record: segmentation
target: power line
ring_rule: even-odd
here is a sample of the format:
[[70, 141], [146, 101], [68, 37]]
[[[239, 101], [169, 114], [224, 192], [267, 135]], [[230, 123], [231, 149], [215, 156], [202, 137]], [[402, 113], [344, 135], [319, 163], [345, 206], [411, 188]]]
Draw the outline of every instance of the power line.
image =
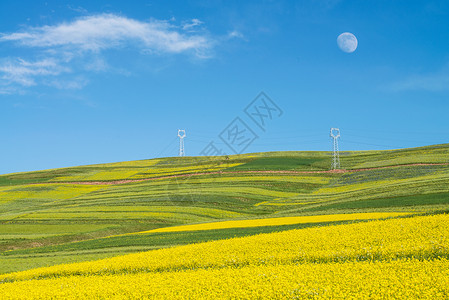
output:
[[177, 137], [173, 139], [161, 152], [156, 155], [156, 157], [160, 157], [162, 154], [166, 153], [167, 149], [172, 146], [173, 146], [177, 139], [178, 139]]
[[369, 143], [359, 142], [349, 141], [345, 139], [344, 142], [347, 143], [363, 145], [374, 146], [380, 147], [395, 148], [403, 148], [403, 146], [391, 145], [385, 145]]
[[[395, 141], [411, 143], [426, 143], [422, 141], [413, 140], [415, 141], [408, 140], [405, 140], [393, 138], [376, 138], [374, 139], [380, 140], [391, 141]], [[361, 138], [366, 138], [365, 136], [350, 134], [344, 134], [347, 136]]]

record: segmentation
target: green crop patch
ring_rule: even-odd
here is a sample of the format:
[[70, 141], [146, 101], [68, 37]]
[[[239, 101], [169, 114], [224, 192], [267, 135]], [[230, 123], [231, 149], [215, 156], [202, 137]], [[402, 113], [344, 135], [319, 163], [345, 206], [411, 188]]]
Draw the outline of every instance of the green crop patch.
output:
[[433, 193], [431, 194], [426, 194], [403, 196], [399, 197], [381, 198], [367, 200], [351, 201], [339, 203], [324, 205], [305, 210], [306, 211], [315, 211], [335, 209], [335, 210], [358, 209], [383, 208], [392, 207], [390, 208], [399, 207], [414, 207], [430, 205], [436, 205], [440, 204], [449, 205], [449, 193]]
[[258, 158], [237, 166], [226, 169], [226, 171], [230, 171], [234, 170], [238, 171], [243, 170], [251, 170], [255, 171], [260, 170], [301, 170], [305, 169], [312, 170], [318, 170], [323, 169], [316, 166], [316, 163], [320, 162], [325, 160], [330, 162], [330, 159], [322, 158], [315, 158], [293, 157], [261, 157], [263, 158]]

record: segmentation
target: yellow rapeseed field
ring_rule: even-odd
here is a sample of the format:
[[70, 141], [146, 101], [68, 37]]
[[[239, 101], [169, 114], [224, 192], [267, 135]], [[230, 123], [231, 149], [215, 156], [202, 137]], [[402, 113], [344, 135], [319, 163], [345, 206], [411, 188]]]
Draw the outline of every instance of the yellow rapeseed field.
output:
[[301, 229], [190, 245], [157, 250], [91, 262], [55, 266], [8, 274], [0, 276], [0, 294], [3, 299], [52, 298], [89, 299], [93, 298], [220, 299], [226, 298], [239, 299], [409, 299], [417, 298], [430, 299], [449, 299], [449, 214], [407, 218], [382, 220], [334, 226]]
[[236, 220], [216, 222], [197, 224], [166, 227], [137, 233], [137, 234], [144, 233], [169, 232], [197, 231], [206, 230], [237, 228], [259, 227], [264, 226], [273, 226], [297, 224], [318, 223], [342, 221], [362, 220], [371, 219], [377, 219], [393, 217], [410, 214], [409, 213], [391, 212], [382, 212], [378, 213], [365, 213], [343, 214], [308, 216], [285, 217], [245, 220]]
[[384, 262], [355, 262], [320, 264], [311, 264], [268, 266], [250, 266], [239, 268], [228, 268], [205, 270], [192, 270], [172, 272], [124, 274], [97, 276], [68, 276], [68, 277], [6, 283], [0, 285], [2, 299], [138, 299], [146, 298], [155, 299], [447, 299], [449, 295], [449, 261], [445, 259], [431, 260], [420, 260], [410, 259]]

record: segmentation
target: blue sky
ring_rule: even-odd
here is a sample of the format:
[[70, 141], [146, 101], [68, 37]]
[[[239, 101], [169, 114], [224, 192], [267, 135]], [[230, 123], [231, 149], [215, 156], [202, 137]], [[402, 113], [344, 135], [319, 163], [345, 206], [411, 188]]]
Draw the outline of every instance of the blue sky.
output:
[[[0, 1], [0, 99], [2, 136], [0, 173], [6, 173], [178, 155], [177, 129], [186, 129], [185, 147], [187, 155], [199, 155], [211, 141], [225, 153], [288, 150], [331, 150], [329, 128], [338, 126], [341, 131], [341, 150], [391, 149], [449, 142], [449, 1], [368, 1], [306, 0], [294, 1]], [[261, 128], [243, 110], [263, 91], [279, 107]], [[226, 129], [233, 128], [237, 117], [258, 137], [243, 148], [231, 150], [226, 141]], [[336, 39], [342, 32], [351, 32], [358, 38], [358, 47], [354, 53], [345, 53], [338, 48]]]

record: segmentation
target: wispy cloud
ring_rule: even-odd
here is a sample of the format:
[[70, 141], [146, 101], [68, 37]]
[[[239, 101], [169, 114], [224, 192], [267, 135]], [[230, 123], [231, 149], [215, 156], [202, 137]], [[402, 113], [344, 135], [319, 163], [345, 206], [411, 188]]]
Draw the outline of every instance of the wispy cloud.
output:
[[15, 88], [8, 86], [9, 87], [4, 87], [0, 86], [0, 95], [6, 95], [15, 94], [17, 92]]
[[[211, 42], [207, 37], [199, 35], [188, 35], [178, 32], [175, 27], [164, 21], [153, 20], [148, 22], [144, 22], [124, 17], [111, 14], [101, 14], [103, 15], [90, 16], [81, 18], [70, 23], [65, 23], [54, 26], [47, 26], [30, 28], [24, 31], [0, 35], [0, 42], [10, 41], [19, 43], [21, 45], [31, 47], [53, 48], [58, 47], [67, 47], [74, 48], [86, 51], [99, 51], [104, 49], [113, 48], [125, 43], [135, 42], [137, 47], [146, 48], [162, 52], [178, 53], [190, 50], [200, 52], [211, 47]], [[200, 20], [195, 19], [197, 24]]]
[[78, 6], [76, 7], [71, 5], [67, 5], [67, 8], [75, 12], [82, 14], [88, 14], [88, 13], [87, 9], [83, 8], [84, 7]]
[[[136, 49], [138, 54], [147, 55], [174, 54], [186, 53], [200, 59], [208, 58], [214, 45], [214, 40], [204, 32], [200, 34], [191, 30], [204, 23], [195, 18], [181, 26], [175, 26], [171, 22], [158, 20], [141, 21], [113, 14], [101, 14], [82, 17], [70, 22], [39, 27], [29, 27], [17, 32], [9, 33], [0, 33], [0, 43], [8, 43], [13, 46], [22, 49], [28, 49], [37, 57], [14, 57], [0, 61], [0, 84], [6, 91], [6, 87], [14, 84], [26, 87], [37, 85], [46, 82], [73, 82], [57, 79], [60, 74], [76, 73], [72, 76], [78, 76], [77, 71], [90, 72], [96, 72], [108, 70], [109, 66], [101, 52], [110, 49]], [[53, 84], [59, 88], [67, 87], [72, 88], [82, 87], [86, 84]], [[82, 66], [73, 67], [74, 61], [82, 62]]]
[[82, 76], [78, 76], [78, 77], [68, 80], [56, 78], [55, 79], [47, 80], [43, 81], [44, 84], [58, 89], [71, 90], [81, 89], [87, 85], [89, 81], [85, 78]]
[[198, 19], [193, 19], [189, 22], [185, 22], [183, 26], [182, 27], [183, 30], [187, 30], [188, 31], [194, 29], [194, 28], [199, 26], [203, 24], [203, 22]]
[[244, 35], [240, 32], [236, 30], [234, 30], [228, 33], [228, 35], [229, 38], [237, 38], [244, 39]]
[[419, 74], [413, 75], [405, 79], [396, 82], [391, 85], [390, 89], [394, 91], [415, 91], [422, 90], [434, 92], [449, 91], [449, 67], [447, 67], [442, 70], [438, 72], [429, 74]]
[[2, 74], [0, 78], [7, 82], [5, 84], [15, 83], [19, 84], [23, 86], [31, 86], [36, 85], [34, 78], [38, 76], [53, 76], [58, 75], [64, 72], [70, 72], [70, 68], [60, 65], [58, 61], [52, 58], [47, 58], [42, 60], [31, 62], [20, 58], [15, 60], [9, 60], [0, 65], [0, 74]]

